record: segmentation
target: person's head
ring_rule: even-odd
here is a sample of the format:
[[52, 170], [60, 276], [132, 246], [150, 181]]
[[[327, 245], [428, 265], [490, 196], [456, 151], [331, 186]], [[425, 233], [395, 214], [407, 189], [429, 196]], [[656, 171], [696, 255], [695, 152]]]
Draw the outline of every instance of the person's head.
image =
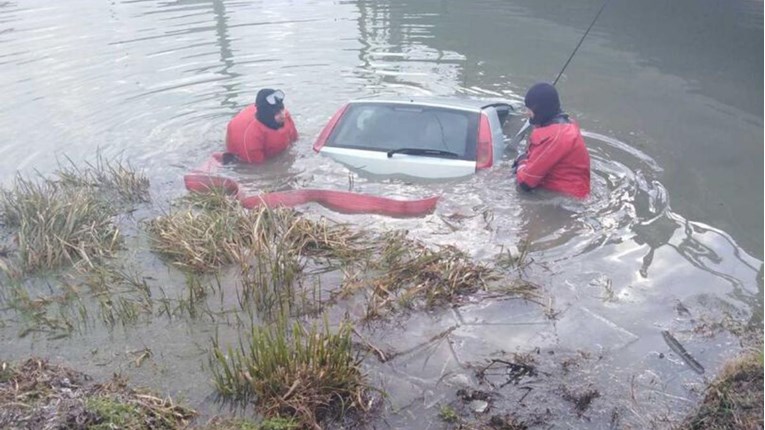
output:
[[554, 86], [548, 83], [537, 83], [528, 90], [525, 97], [525, 105], [531, 112], [530, 123], [537, 125], [541, 125], [546, 123], [561, 112], [559, 96]]
[[285, 120], [284, 107], [283, 101], [285, 96], [281, 90], [270, 89], [266, 88], [259, 91], [256, 98], [256, 116], [259, 121], [268, 127], [273, 129], [277, 129], [283, 126]]

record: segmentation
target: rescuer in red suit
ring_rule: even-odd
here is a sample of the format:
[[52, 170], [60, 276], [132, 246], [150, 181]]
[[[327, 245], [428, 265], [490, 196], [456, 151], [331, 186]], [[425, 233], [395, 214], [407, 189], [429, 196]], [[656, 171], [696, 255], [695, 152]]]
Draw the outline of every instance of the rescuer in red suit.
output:
[[298, 139], [298, 134], [291, 116], [284, 107], [284, 94], [281, 90], [263, 89], [258, 92], [255, 104], [247, 107], [237, 114], [228, 124], [226, 135], [226, 152], [225, 159], [231, 160], [233, 155], [237, 161], [252, 164], [259, 164], [286, 150], [290, 145]]
[[586, 198], [590, 192], [590, 161], [589, 154], [577, 123], [561, 110], [559, 96], [554, 86], [547, 83], [538, 83], [530, 88], [525, 97], [525, 105], [529, 109], [530, 121], [534, 127], [528, 139], [528, 147], [526, 152], [518, 157], [513, 165], [518, 185], [526, 192], [536, 188], [543, 188], [579, 198]]

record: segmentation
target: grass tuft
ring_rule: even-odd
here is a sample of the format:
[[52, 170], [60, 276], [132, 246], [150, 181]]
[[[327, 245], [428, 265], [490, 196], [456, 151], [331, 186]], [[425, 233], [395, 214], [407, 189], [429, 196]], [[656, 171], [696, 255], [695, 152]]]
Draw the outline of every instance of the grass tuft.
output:
[[503, 269], [523, 269], [531, 263], [529, 255], [530, 251], [530, 242], [526, 241], [521, 241], [517, 247], [502, 248], [496, 258], [497, 266]]
[[109, 430], [117, 428], [122, 429], [136, 429], [143, 428], [143, 416], [139, 407], [128, 403], [123, 403], [116, 399], [107, 396], [90, 398], [85, 401], [85, 407], [87, 411], [94, 415], [93, 421], [88, 428], [92, 430]]
[[682, 424], [681, 429], [686, 430], [731, 430], [736, 429], [746, 430], [763, 429], [763, 370], [762, 351], [750, 353], [733, 360], [726, 365], [714, 381], [707, 388], [705, 397], [699, 409]]
[[275, 418], [266, 419], [260, 423], [259, 430], [295, 430], [299, 428], [299, 424], [295, 420], [291, 418], [273, 417]]
[[2, 190], [0, 197], [0, 205], [5, 225], [15, 230], [17, 249], [24, 271], [33, 272], [42, 269], [58, 267], [66, 263], [72, 264], [79, 260], [91, 263], [96, 260], [112, 254], [120, 244], [120, 233], [111, 220], [113, 214], [109, 206], [88, 188], [70, 188], [46, 181], [31, 181], [18, 176], [11, 190]]
[[314, 257], [332, 259], [345, 263], [359, 261], [369, 257], [374, 248], [368, 244], [368, 239], [364, 232], [350, 230], [346, 225], [330, 224], [326, 218], [316, 221], [297, 216], [292, 218], [284, 236], [293, 248], [303, 255]]
[[4, 311], [12, 311], [16, 314], [19, 330], [18, 337], [24, 337], [31, 333], [36, 332], [46, 333], [50, 339], [65, 337], [84, 327], [87, 321], [87, 313], [84, 304], [73, 288], [65, 287], [58, 291], [51, 291], [51, 294], [45, 294], [38, 291], [30, 285], [15, 280], [5, 284], [0, 295], [0, 301], [4, 306]]
[[233, 198], [222, 189], [218, 188], [212, 188], [205, 192], [194, 192], [186, 195], [180, 199], [179, 204], [203, 210], [213, 211], [218, 210], [229, 210], [240, 205], [238, 201]]
[[124, 326], [137, 322], [142, 315], [151, 315], [153, 311], [153, 303], [151, 290], [146, 280], [137, 273], [125, 268], [118, 267], [111, 263], [99, 265], [90, 269], [85, 275], [83, 281], [84, 286], [88, 288], [98, 303], [100, 319], [110, 327], [112, 327], [119, 323]]
[[347, 227], [329, 224], [326, 220], [314, 221], [298, 216], [292, 209], [274, 209], [262, 208], [247, 210], [231, 199], [217, 193], [195, 194], [186, 200], [192, 206], [152, 220], [147, 227], [152, 236], [154, 249], [178, 267], [201, 273], [208, 273], [235, 262], [244, 262], [262, 252], [265, 256], [269, 251], [292, 256], [346, 260], [359, 259], [371, 251], [360, 242], [364, 234], [351, 232]]
[[248, 255], [242, 255], [240, 263], [242, 290], [240, 305], [241, 309], [247, 310], [250, 303], [253, 303], [260, 316], [270, 319], [278, 318], [281, 314], [291, 314], [295, 307], [299, 294], [295, 285], [301, 275], [303, 269], [295, 250], [281, 242], [271, 241], [267, 243], [260, 242]]
[[408, 239], [401, 233], [387, 235], [378, 260], [372, 262], [372, 266], [381, 273], [371, 280], [372, 290], [369, 315], [381, 315], [386, 310], [397, 306], [412, 307], [423, 301], [426, 307], [431, 307], [445, 303], [453, 303], [462, 296], [486, 289], [489, 282], [498, 279], [498, 274], [488, 266], [474, 262], [465, 254], [453, 246], [445, 246], [435, 250], [429, 248], [419, 242]]
[[70, 159], [68, 165], [60, 167], [50, 178], [38, 177], [30, 179], [18, 175], [10, 188], [0, 190], [0, 217], [14, 236], [14, 246], [2, 254], [18, 254], [20, 270], [16, 270], [13, 262], [1, 261], [0, 267], [7, 275], [20, 276], [22, 271], [28, 273], [83, 261], [91, 268], [97, 260], [112, 255], [119, 245], [121, 236], [112, 219], [120, 209], [120, 205], [148, 201], [148, 178], [121, 161], [108, 161], [99, 156], [95, 164], [88, 164], [83, 168], [78, 168]]
[[449, 423], [455, 423], [459, 420], [459, 416], [453, 407], [446, 405], [442, 405], [439, 411], [439, 418], [443, 421]]
[[128, 162], [118, 159], [107, 160], [99, 153], [96, 157], [95, 162], [86, 162], [84, 167], [79, 167], [71, 160], [67, 158], [67, 164], [61, 164], [55, 173], [58, 183], [67, 188], [90, 188], [98, 190], [100, 194], [113, 202], [115, 200], [126, 203], [142, 203], [150, 201], [149, 187], [150, 183], [146, 176], [132, 167]]
[[291, 326], [282, 319], [275, 324], [264, 327], [253, 327], [247, 340], [240, 343], [239, 348], [224, 350], [214, 341], [211, 363], [214, 371], [214, 380], [218, 392], [225, 397], [254, 400], [261, 414], [267, 418], [284, 417], [296, 420], [301, 426], [317, 428], [324, 419], [334, 418], [351, 409], [364, 410], [363, 401], [366, 385], [357, 360], [352, 350], [351, 326], [343, 323], [336, 333], [332, 333], [326, 320], [321, 327], [314, 325], [307, 329], [296, 322]]
[[258, 220], [258, 213], [248, 211], [236, 205], [229, 205], [213, 210], [199, 210], [187, 209], [159, 217], [149, 222], [148, 230], [152, 238], [152, 248], [180, 268], [194, 272], [203, 273], [212, 272], [225, 265], [235, 262], [238, 255], [253, 242], [253, 227]]

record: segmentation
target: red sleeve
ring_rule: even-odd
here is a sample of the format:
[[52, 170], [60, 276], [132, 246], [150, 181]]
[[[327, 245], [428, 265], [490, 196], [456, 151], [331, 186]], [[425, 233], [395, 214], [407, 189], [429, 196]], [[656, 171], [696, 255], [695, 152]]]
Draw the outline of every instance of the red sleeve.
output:
[[523, 183], [532, 188], [537, 187], [547, 174], [551, 168], [559, 162], [566, 154], [569, 149], [559, 144], [558, 139], [562, 133], [562, 129], [558, 126], [554, 133], [541, 136], [541, 140], [539, 143], [531, 142], [531, 146], [535, 146], [534, 150], [529, 151], [529, 155], [526, 161], [519, 166], [517, 172], [517, 181], [519, 184]]

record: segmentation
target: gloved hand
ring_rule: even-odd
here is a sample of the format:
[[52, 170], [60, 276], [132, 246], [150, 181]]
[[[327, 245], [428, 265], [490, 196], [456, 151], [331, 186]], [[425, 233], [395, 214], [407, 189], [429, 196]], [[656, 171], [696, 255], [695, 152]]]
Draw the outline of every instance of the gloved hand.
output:
[[223, 165], [227, 165], [232, 164], [239, 162], [239, 160], [236, 154], [228, 152], [224, 152], [221, 161]]
[[520, 154], [514, 161], [512, 165], [512, 173], [516, 175], [519, 166], [528, 158], [528, 155], [525, 151], [524, 153]]

